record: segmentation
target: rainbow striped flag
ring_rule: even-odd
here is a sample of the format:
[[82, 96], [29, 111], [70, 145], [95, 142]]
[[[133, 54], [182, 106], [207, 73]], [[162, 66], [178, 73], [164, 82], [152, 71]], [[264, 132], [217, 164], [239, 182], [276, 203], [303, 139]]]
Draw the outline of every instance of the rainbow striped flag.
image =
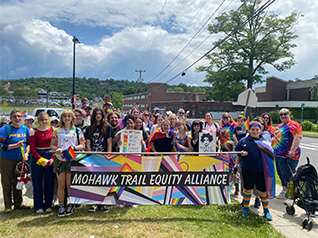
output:
[[108, 106], [110, 107], [108, 107], [106, 112], [107, 114], [111, 113], [112, 109], [110, 105]]
[[247, 131], [251, 128], [249, 126], [250, 122], [249, 124], [249, 118], [247, 118], [247, 119], [243, 126], [242, 127], [242, 131]]
[[22, 112], [22, 117], [24, 118], [28, 116], [26, 115], [28, 115], [26, 110]]
[[72, 147], [68, 147], [70, 148], [68, 150], [64, 150], [63, 153], [64, 156], [67, 162], [71, 162], [72, 161], [76, 158], [76, 154]]
[[179, 149], [176, 143], [173, 143], [173, 152], [179, 152]]
[[191, 125], [187, 117], [186, 116], [185, 121], [187, 125], [187, 126], [191, 127]]

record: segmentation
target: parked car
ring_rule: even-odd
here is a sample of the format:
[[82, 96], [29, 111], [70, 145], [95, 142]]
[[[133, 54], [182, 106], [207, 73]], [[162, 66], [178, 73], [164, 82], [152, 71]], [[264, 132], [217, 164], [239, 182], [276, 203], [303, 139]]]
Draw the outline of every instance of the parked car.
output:
[[64, 109], [54, 108], [38, 108], [34, 109], [34, 110], [32, 114], [32, 116], [36, 118], [39, 114], [39, 113], [43, 112], [43, 111], [48, 113], [49, 117], [55, 116], [59, 118], [61, 113]]

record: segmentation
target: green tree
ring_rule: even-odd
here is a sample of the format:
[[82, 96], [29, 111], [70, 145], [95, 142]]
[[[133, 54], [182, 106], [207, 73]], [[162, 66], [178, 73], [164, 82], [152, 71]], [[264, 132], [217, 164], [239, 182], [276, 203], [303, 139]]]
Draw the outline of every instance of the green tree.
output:
[[312, 99], [314, 101], [318, 101], [318, 83], [310, 89], [311, 100]]
[[36, 91], [32, 89], [15, 89], [12, 94], [12, 96], [16, 97], [25, 98], [38, 98], [38, 95]]
[[123, 95], [126, 95], [133, 94], [137, 93], [137, 91], [136, 87], [130, 86], [126, 88], [123, 90]]
[[2, 86], [0, 86], [0, 95], [3, 96], [8, 96], [9, 94], [7, 90], [4, 90], [6, 89]]
[[175, 87], [173, 90], [173, 92], [184, 92], [183, 88], [179, 87]]
[[[284, 71], [290, 68], [296, 63], [294, 59], [294, 54], [289, 51], [297, 45], [290, 42], [298, 36], [293, 33], [293, 27], [297, 24], [297, 20], [299, 16], [295, 11], [285, 18], [280, 18], [275, 14], [269, 14], [266, 12], [262, 12], [258, 15], [254, 15], [262, 4], [262, 0], [241, 0], [242, 6], [236, 11], [232, 10], [216, 18], [216, 23], [207, 27], [211, 34], [223, 33], [228, 34], [230, 33], [248, 19], [247, 24], [235, 32], [229, 40], [218, 47], [218, 52], [214, 52], [206, 56], [206, 59], [210, 61], [210, 66], [201, 66], [197, 68], [197, 72], [206, 72], [205, 81], [211, 83], [214, 91], [226, 93], [229, 95], [219, 98], [223, 93], [214, 94], [217, 100], [228, 98], [230, 94], [221, 88], [226, 87], [233, 87], [240, 88], [239, 83], [243, 81], [247, 81], [247, 88], [252, 88], [253, 84], [263, 82], [262, 76], [268, 73], [263, 66], [270, 65], [279, 71]], [[214, 45], [218, 44], [220, 40], [214, 43]]]
[[123, 108], [124, 96], [120, 93], [115, 92], [114, 94], [113, 92], [112, 99], [112, 103], [114, 108], [117, 109], [122, 110]]

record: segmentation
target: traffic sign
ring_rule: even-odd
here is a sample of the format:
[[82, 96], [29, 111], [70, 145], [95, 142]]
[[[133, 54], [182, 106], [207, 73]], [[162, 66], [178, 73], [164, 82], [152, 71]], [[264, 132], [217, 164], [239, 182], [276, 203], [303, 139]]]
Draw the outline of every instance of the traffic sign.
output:
[[301, 109], [303, 110], [305, 106], [305, 104], [303, 102], [301, 105]]

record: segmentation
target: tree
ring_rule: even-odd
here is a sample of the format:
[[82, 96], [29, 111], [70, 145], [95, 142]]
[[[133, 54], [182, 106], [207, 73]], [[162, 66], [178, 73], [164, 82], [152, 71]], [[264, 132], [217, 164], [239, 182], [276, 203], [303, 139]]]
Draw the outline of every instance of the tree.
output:
[[12, 96], [16, 97], [25, 98], [38, 98], [38, 95], [36, 91], [31, 89], [15, 89], [12, 94]]
[[138, 92], [137, 91], [135, 87], [131, 86], [128, 87], [123, 90], [123, 94], [126, 95], [134, 94]]
[[122, 110], [123, 107], [124, 97], [121, 93], [115, 93], [117, 92], [113, 93], [112, 98], [112, 103], [114, 108], [117, 109]]
[[173, 92], [184, 92], [183, 88], [181, 87], [175, 87], [173, 90]]
[[0, 95], [3, 96], [9, 96], [9, 94], [7, 90], [4, 90], [6, 89], [2, 86], [0, 86]]
[[311, 99], [314, 101], [318, 101], [318, 82], [317, 84], [313, 86], [310, 90]]
[[[247, 24], [236, 31], [230, 39], [222, 44], [218, 48], [218, 52], [213, 52], [205, 57], [210, 61], [210, 66], [201, 66], [197, 68], [197, 72], [207, 72], [204, 81], [212, 84], [214, 91], [221, 92], [213, 95], [218, 100], [228, 98], [230, 94], [221, 88], [233, 89], [236, 88], [244, 91], [239, 82], [247, 81], [247, 88], [252, 88], [253, 84], [263, 82], [262, 76], [268, 73], [263, 66], [270, 65], [279, 71], [284, 71], [290, 68], [296, 63], [294, 59], [294, 54], [289, 50], [297, 46], [290, 42], [298, 36], [293, 33], [293, 27], [296, 25], [299, 14], [294, 11], [290, 15], [283, 19], [274, 14], [268, 14], [262, 11], [259, 15], [254, 15], [256, 11], [260, 8], [262, 0], [241, 0], [242, 6], [236, 11], [232, 10], [216, 18], [216, 23], [207, 27], [211, 34], [224, 33], [228, 35], [230, 33], [248, 19]], [[214, 43], [214, 45], [218, 44], [220, 40]], [[224, 96], [222, 93], [228, 93]]]

